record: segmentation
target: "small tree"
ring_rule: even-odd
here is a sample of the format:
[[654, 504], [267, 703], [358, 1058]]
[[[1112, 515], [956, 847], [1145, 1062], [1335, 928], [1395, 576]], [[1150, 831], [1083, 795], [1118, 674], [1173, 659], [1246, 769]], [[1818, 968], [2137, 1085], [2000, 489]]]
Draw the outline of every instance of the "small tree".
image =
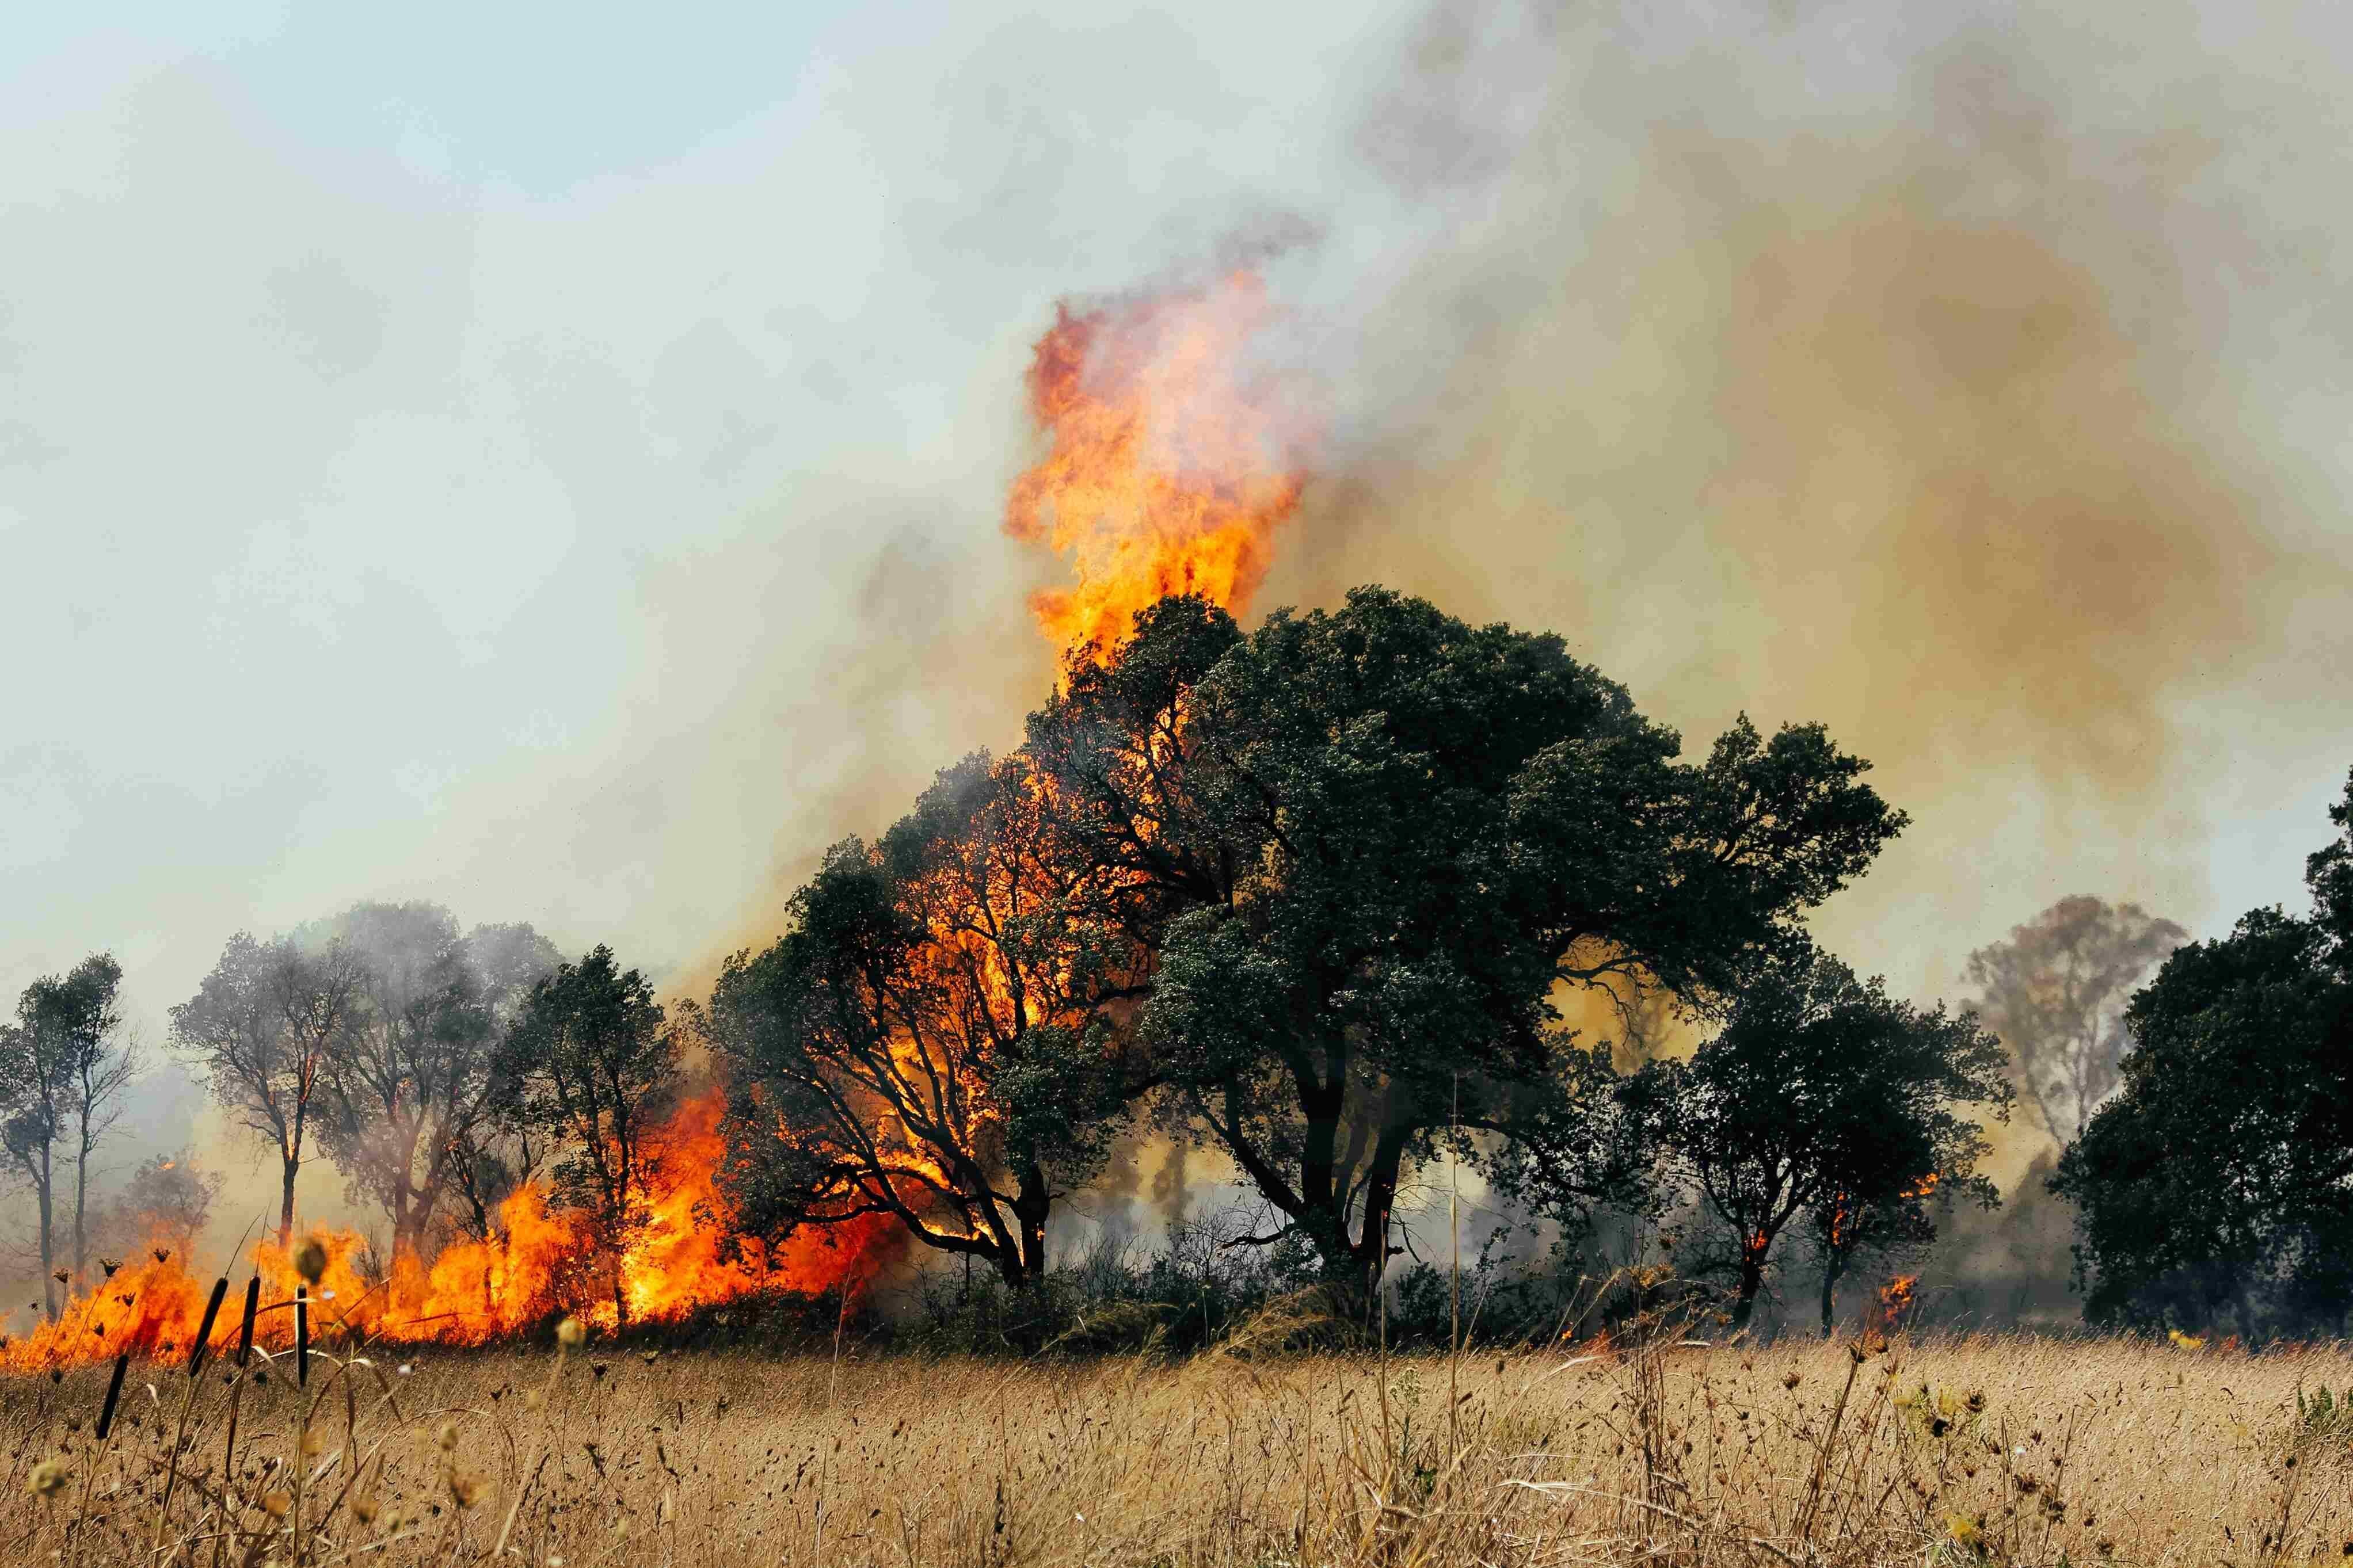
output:
[[681, 1049], [698, 1021], [691, 1005], [673, 1020], [655, 1000], [651, 985], [635, 970], [621, 971], [610, 948], [600, 943], [577, 964], [565, 963], [536, 984], [498, 1049], [493, 1076], [501, 1112], [512, 1125], [540, 1134], [555, 1149], [551, 1173], [558, 1203], [585, 1214], [607, 1260], [617, 1323], [627, 1327], [628, 1304], [620, 1263], [662, 1186], [657, 1133], [674, 1098]]
[[1084, 1177], [1103, 1163], [1112, 1129], [1141, 1087], [1104, 1010], [1134, 996], [1144, 955], [1113, 923], [1073, 918], [1092, 903], [1087, 868], [1071, 864], [1039, 819], [1038, 782], [1021, 757], [995, 763], [978, 755], [946, 772], [879, 845], [839, 844], [792, 903], [793, 930], [765, 952], [731, 958], [713, 994], [712, 1034], [735, 1069], [731, 1179], [744, 1222], [770, 1233], [888, 1214], [925, 1247], [985, 1261], [1017, 1289], [1043, 1271], [1046, 1226], [1058, 1186]]
[[288, 1245], [293, 1224], [297, 1177], [306, 1154], [327, 1058], [352, 1023], [364, 974], [360, 957], [341, 942], [309, 952], [290, 939], [262, 943], [247, 932], [235, 934], [194, 997], [171, 1010], [174, 1042], [197, 1058], [216, 1100], [253, 1133], [269, 1142], [280, 1163], [281, 1205], [278, 1234], [280, 1246]]
[[2131, 994], [2167, 955], [2188, 938], [2184, 929], [2133, 905], [2111, 906], [2095, 897], [2066, 897], [2012, 931], [2009, 940], [1971, 953], [1968, 982], [1980, 993], [1977, 1009], [2015, 1058], [2017, 1079], [2052, 1137], [2063, 1146], [2079, 1137], [2085, 1122], [2120, 1083], [2120, 1064], [2129, 1043], [2125, 1016]]
[[1837, 1279], [1860, 1250], [1933, 1238], [1932, 1197], [1965, 1194], [1989, 1205], [1996, 1194], [1975, 1166], [1990, 1147], [1965, 1107], [2007, 1117], [2011, 1097], [1999, 1043], [1968, 1016], [1919, 1009], [1887, 996], [1880, 980], [1861, 981], [1843, 964], [1801, 942], [1757, 966], [1722, 1031], [1686, 1061], [1653, 1063], [1630, 1082], [1627, 1093], [1672, 1178], [1696, 1193], [1704, 1211], [1730, 1233], [1737, 1325], [1748, 1323], [1778, 1241], [1793, 1221], [1810, 1215], [1823, 1241], [1822, 1312], [1825, 1333], [1832, 1324]]
[[196, 1239], [209, 1223], [214, 1204], [222, 1184], [219, 1176], [202, 1171], [186, 1150], [175, 1153], [156, 1155], [140, 1163], [110, 1209], [108, 1228], [111, 1244], [127, 1252], [135, 1247], [158, 1246], [181, 1257], [194, 1269], [192, 1256]]
[[[20, 996], [17, 1025], [0, 1042], [7, 1058], [0, 1071], [11, 1111], [5, 1128], [5, 1152], [36, 1190], [43, 1270], [53, 1281], [56, 1267], [56, 1163], [60, 1144], [75, 1168], [72, 1274], [79, 1279], [86, 1268], [89, 1236], [90, 1158], [119, 1116], [121, 1098], [142, 1067], [139, 1050], [123, 1034], [120, 1004], [121, 965], [108, 953], [89, 956], [64, 975], [37, 978]], [[58, 1313], [58, 1298], [45, 1280], [45, 1300], [51, 1317]]]

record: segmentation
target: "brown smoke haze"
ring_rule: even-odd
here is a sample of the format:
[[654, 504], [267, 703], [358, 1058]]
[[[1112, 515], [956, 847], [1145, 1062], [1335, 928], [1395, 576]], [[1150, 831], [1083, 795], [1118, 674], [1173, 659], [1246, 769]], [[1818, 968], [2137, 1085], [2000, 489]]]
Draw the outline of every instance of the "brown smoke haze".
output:
[[1698, 743], [1743, 707], [1763, 723], [1817, 719], [1878, 766], [1875, 781], [1916, 823], [1822, 923], [1858, 963], [1924, 994], [1952, 987], [1966, 951], [2079, 885], [2202, 921], [2230, 918], [2210, 877], [2211, 837], [2232, 795], [2278, 785], [2315, 801], [2345, 761], [2343, 720], [2353, 593], [2331, 497], [2302, 489], [2301, 457], [2261, 427], [2274, 397], [2232, 347], [2233, 312], [2294, 319], [2326, 279], [2278, 253], [2227, 183], [2233, 144], [2259, 123], [2200, 69], [2117, 122], [2089, 46], [1978, 28], [1860, 62], [1853, 97], [1781, 118], [1773, 109], [1840, 30], [1757, 21], [1746, 55], [1598, 23], [1552, 32], [1557, 77], [1476, 233], [1419, 266], [1379, 313], [1397, 390], [1383, 428], [1319, 491], [1269, 597], [1318, 601], [1361, 579], [1415, 587], [1459, 612], [1554, 628]]

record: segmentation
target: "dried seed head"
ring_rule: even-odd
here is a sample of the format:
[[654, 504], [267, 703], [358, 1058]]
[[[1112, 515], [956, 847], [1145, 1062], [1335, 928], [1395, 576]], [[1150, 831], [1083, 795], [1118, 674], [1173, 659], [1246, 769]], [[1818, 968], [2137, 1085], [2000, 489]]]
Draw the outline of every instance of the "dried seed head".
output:
[[459, 1435], [455, 1421], [445, 1420], [437, 1430], [435, 1440], [438, 1447], [445, 1451], [453, 1450], [457, 1445]]
[[585, 1342], [586, 1328], [580, 1320], [573, 1316], [567, 1316], [557, 1324], [556, 1336], [559, 1343], [568, 1348], [576, 1348]]
[[326, 1442], [322, 1434], [313, 1431], [304, 1433], [301, 1445], [301, 1452], [306, 1458], [315, 1458], [324, 1452]]
[[291, 1504], [290, 1493], [283, 1491], [273, 1491], [263, 1496], [262, 1505], [266, 1512], [274, 1518], [283, 1518], [290, 1512]]
[[534, 1389], [527, 1392], [524, 1397], [524, 1405], [527, 1411], [535, 1412], [541, 1409], [544, 1404], [544, 1396], [542, 1391]]
[[71, 1478], [71, 1472], [62, 1457], [53, 1457], [40, 1462], [34, 1467], [29, 1477], [28, 1489], [32, 1495], [44, 1499], [55, 1497], [66, 1488]]
[[350, 1503], [351, 1511], [362, 1524], [373, 1523], [378, 1514], [380, 1507], [378, 1499], [372, 1493], [353, 1494]]
[[322, 1278], [328, 1260], [325, 1246], [316, 1235], [307, 1237], [294, 1248], [292, 1261], [296, 1272], [305, 1280], [314, 1285]]
[[484, 1489], [483, 1479], [477, 1476], [459, 1474], [453, 1470], [448, 1477], [448, 1489], [453, 1499], [460, 1509], [470, 1509], [479, 1500]]

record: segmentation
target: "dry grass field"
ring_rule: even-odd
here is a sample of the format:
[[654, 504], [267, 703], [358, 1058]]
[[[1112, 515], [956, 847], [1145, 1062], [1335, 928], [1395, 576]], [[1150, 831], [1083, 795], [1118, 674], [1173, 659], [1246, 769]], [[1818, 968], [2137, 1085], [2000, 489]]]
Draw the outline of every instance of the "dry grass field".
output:
[[[299, 1392], [285, 1363], [239, 1397], [235, 1475], [223, 1477], [230, 1391], [215, 1367], [189, 1399], [185, 1374], [135, 1367], [107, 1438], [95, 1435], [108, 1366], [0, 1387], [0, 1439], [12, 1458], [0, 1555], [8, 1563], [452, 1563], [755, 1565], [1467, 1564], [2303, 1563], [2353, 1554], [2353, 1427], [2341, 1410], [2353, 1358], [2335, 1348], [2254, 1357], [2179, 1345], [1978, 1338], [1858, 1347], [1821, 1344], [1416, 1357], [1318, 1354], [1006, 1363], [646, 1352], [602, 1348], [431, 1354], [343, 1368], [322, 1357]], [[168, 1458], [184, 1419], [187, 1435], [176, 1476]]]

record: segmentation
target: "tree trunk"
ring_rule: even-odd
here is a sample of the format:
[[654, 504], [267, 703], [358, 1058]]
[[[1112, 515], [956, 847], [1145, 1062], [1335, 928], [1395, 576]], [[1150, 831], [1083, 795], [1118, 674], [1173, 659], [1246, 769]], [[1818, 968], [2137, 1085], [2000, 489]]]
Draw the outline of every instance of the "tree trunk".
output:
[[87, 1164], [90, 1142], [86, 1117], [83, 1122], [79, 1153], [77, 1162], [76, 1203], [74, 1219], [74, 1275], [79, 1281], [86, 1268]]
[[55, 1322], [61, 1316], [55, 1279], [52, 1167], [47, 1147], [42, 1150], [41, 1171], [37, 1184], [40, 1251], [45, 1308], [50, 1321]]
[[290, 1247], [295, 1205], [295, 1187], [300, 1161], [298, 1156], [287, 1155], [282, 1158], [281, 1212], [278, 1231], [278, 1245], [281, 1250]]
[[1363, 1309], [1365, 1325], [1370, 1329], [1377, 1306], [1389, 1253], [1388, 1230], [1393, 1214], [1398, 1173], [1410, 1130], [1398, 1125], [1384, 1129], [1377, 1140], [1364, 1181], [1364, 1209], [1358, 1236], [1352, 1244], [1346, 1240], [1344, 1215], [1334, 1215], [1344, 1248], [1335, 1271], [1327, 1261], [1327, 1273], [1337, 1273], [1352, 1298], [1345, 1305]]
[[1737, 1295], [1733, 1319], [1733, 1327], [1736, 1332], [1746, 1330], [1752, 1317], [1756, 1300], [1761, 1290], [1763, 1266], [1762, 1254], [1753, 1249], [1744, 1249], [1740, 1265]]
[[1044, 1233], [1052, 1198], [1042, 1170], [1033, 1163], [1022, 1168], [1013, 1207], [1019, 1230], [1019, 1255], [1014, 1275], [1008, 1281], [1017, 1289], [1043, 1275], [1046, 1261]]
[[1835, 1320], [1835, 1296], [1836, 1285], [1843, 1271], [1842, 1263], [1834, 1250], [1827, 1254], [1824, 1261], [1820, 1289], [1820, 1308], [1822, 1337], [1827, 1341], [1834, 1336]]

